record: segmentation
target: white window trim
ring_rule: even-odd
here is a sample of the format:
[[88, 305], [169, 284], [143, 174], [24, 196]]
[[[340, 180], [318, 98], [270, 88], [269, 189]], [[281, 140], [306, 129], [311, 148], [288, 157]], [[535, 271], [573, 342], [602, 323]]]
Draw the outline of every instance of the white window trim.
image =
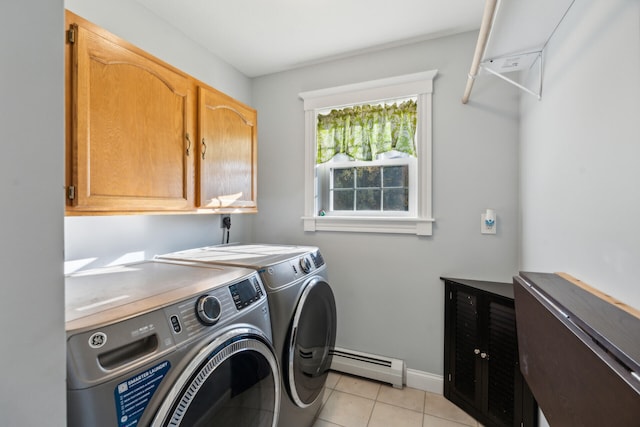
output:
[[[424, 72], [348, 85], [299, 93], [304, 102], [305, 118], [305, 203], [303, 221], [305, 231], [337, 231], [412, 234], [427, 236], [432, 234], [432, 225], [434, 221], [432, 214], [432, 104], [433, 80], [437, 74], [437, 70]], [[417, 141], [418, 145], [418, 189], [419, 201], [416, 217], [369, 217], [347, 216], [319, 216], [316, 211], [315, 200], [316, 128], [316, 111], [327, 108], [411, 96], [417, 95], [419, 118]]]

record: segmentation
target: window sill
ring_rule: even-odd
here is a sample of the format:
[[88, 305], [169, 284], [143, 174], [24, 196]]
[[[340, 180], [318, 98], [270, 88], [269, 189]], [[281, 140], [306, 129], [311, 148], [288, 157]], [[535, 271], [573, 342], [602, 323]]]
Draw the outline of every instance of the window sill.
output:
[[358, 217], [316, 216], [314, 217], [303, 217], [304, 227], [304, 231], [330, 231], [353, 232], [378, 233], [413, 234], [420, 236], [428, 236], [432, 235], [432, 225], [435, 219], [429, 218], [398, 218], [382, 217], [378, 218], [366, 217]]

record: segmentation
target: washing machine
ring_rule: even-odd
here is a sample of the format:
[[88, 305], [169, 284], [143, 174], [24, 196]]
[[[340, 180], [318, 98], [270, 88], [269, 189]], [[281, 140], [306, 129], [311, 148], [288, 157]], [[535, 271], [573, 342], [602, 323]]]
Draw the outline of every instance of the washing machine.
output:
[[281, 391], [280, 371], [272, 340], [271, 324], [265, 289], [258, 274], [252, 269], [218, 266], [198, 266], [157, 261], [146, 261], [74, 273], [66, 277], [67, 389], [67, 418], [69, 427], [193, 426], [277, 427]]
[[336, 335], [336, 309], [334, 296], [328, 281], [325, 261], [317, 247], [264, 244], [231, 244], [198, 248], [159, 256], [160, 259], [251, 268], [258, 272], [265, 286], [271, 314], [273, 338], [281, 368], [283, 392], [279, 417], [281, 427], [307, 427], [312, 425], [321, 407], [325, 383], [331, 364]]

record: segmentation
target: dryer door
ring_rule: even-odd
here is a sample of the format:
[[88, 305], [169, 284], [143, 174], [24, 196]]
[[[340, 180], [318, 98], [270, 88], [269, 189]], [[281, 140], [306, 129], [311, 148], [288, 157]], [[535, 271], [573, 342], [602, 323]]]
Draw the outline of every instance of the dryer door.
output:
[[239, 427], [275, 427], [277, 423], [280, 395], [279, 374], [277, 362], [272, 349], [257, 336], [234, 330], [218, 338], [204, 348], [193, 360], [182, 373], [155, 416], [152, 426], [182, 426], [189, 427], [219, 425]]
[[294, 403], [303, 408], [312, 405], [322, 391], [331, 365], [333, 349], [335, 345], [336, 333], [336, 309], [334, 296], [329, 284], [320, 277], [316, 277], [307, 282], [297, 305], [289, 333], [288, 346], [288, 357], [285, 364], [287, 372], [287, 386]]

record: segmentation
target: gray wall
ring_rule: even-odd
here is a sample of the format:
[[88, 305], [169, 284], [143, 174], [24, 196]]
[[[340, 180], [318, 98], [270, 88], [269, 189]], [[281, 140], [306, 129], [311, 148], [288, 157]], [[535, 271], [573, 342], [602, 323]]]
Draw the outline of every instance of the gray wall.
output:
[[[65, 249], [66, 271], [70, 272], [82, 268], [89, 268], [153, 257], [157, 254], [203, 245], [218, 244], [222, 242], [222, 232], [219, 226], [219, 215], [138, 215], [132, 216], [80, 217], [65, 217]], [[245, 76], [164, 21], [135, 1], [123, 0], [65, 0], [65, 7], [76, 14], [98, 25], [202, 81], [251, 106], [251, 81]], [[250, 239], [252, 216], [232, 215], [231, 240], [243, 242]]]
[[605, 2], [582, 1], [576, 1], [551, 41], [546, 52], [543, 98], [540, 102], [527, 96], [522, 98], [521, 163], [522, 269], [537, 271], [564, 271], [635, 307], [640, 309], [640, 290], [637, 285], [640, 274], [640, 175], [640, 33], [640, 2], [633, 0], [613, 0]]
[[62, 274], [63, 220], [64, 139], [63, 56], [60, 30], [63, 24], [63, 0], [36, 0], [27, 2], [3, 2], [0, 23], [1, 40], [0, 47], [0, 129], [2, 133], [2, 154], [0, 158], [0, 194], [3, 200], [0, 216], [0, 269], [2, 276], [0, 291], [0, 322], [3, 326], [2, 345], [0, 352], [0, 424], [8, 426], [65, 426], [65, 355], [63, 278]]
[[[360, 56], [256, 79], [253, 83], [182, 36], [177, 31], [132, 3], [68, 0], [65, 6], [206, 82], [259, 109], [259, 215], [234, 219], [232, 240], [319, 244], [327, 258], [340, 316], [338, 344], [350, 348], [404, 358], [413, 369], [442, 374], [442, 286], [438, 276], [445, 275], [508, 281], [517, 269], [568, 272], [639, 308], [640, 296], [632, 278], [638, 277], [640, 229], [634, 221], [640, 216], [638, 181], [640, 94], [640, 4], [634, 0], [597, 2], [577, 1], [548, 48], [543, 99], [539, 102], [524, 95], [519, 106], [517, 90], [492, 78], [478, 79], [469, 105], [459, 104], [476, 38], [475, 32]], [[4, 155], [0, 159], [0, 186], [6, 207], [0, 212], [3, 283], [0, 293], [0, 318], [5, 325], [20, 325], [5, 329], [0, 392], [0, 412], [6, 425], [65, 425], [65, 365], [62, 260], [95, 258], [92, 265], [113, 262], [120, 253], [148, 254], [219, 241], [218, 216], [148, 216], [63, 219], [63, 67], [60, 40], [64, 7], [61, 1], [8, 2], [2, 13], [3, 45], [0, 128], [4, 134]], [[423, 239], [413, 236], [303, 232], [303, 114], [298, 92], [419, 71], [438, 68], [434, 97], [434, 235]], [[498, 213], [498, 235], [485, 237], [479, 234], [479, 214], [490, 206]], [[25, 316], [26, 308], [37, 309], [38, 318]], [[517, 204], [518, 194], [521, 201], [519, 234]], [[519, 107], [523, 117], [520, 133], [518, 125]]]
[[[521, 104], [520, 167], [521, 228], [521, 269], [529, 271], [566, 272], [636, 308], [640, 308], [640, 293], [638, 286], [640, 251], [640, 167], [640, 103], [640, 2], [633, 0], [613, 0], [605, 2], [577, 0], [559, 27], [545, 51], [544, 90], [541, 102], [524, 94]], [[541, 420], [541, 426], [547, 426], [546, 420]]]
[[[509, 281], [517, 270], [518, 237], [517, 230], [518, 92], [508, 85], [491, 81], [478, 82], [469, 105], [460, 104], [477, 36], [473, 32], [349, 58], [255, 79], [253, 97], [259, 113], [259, 213], [254, 220], [254, 241], [319, 245], [327, 261], [331, 284], [336, 295], [338, 310], [338, 345], [346, 348], [405, 359], [409, 368], [442, 375], [443, 366], [443, 286], [440, 276]], [[438, 68], [433, 94], [434, 212], [435, 221], [433, 236], [320, 232], [304, 233], [301, 220], [304, 204], [304, 114], [299, 92], [423, 71]], [[498, 218], [498, 235], [480, 235], [480, 214], [487, 208], [495, 208]]]

